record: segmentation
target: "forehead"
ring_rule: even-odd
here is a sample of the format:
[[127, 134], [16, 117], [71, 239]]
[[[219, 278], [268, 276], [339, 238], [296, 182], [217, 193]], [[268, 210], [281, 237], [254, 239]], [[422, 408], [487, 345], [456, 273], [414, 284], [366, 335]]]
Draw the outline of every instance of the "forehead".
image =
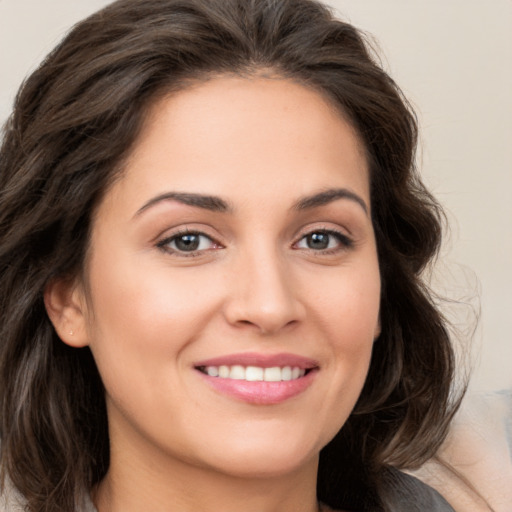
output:
[[312, 188], [330, 188], [332, 180], [339, 180], [331, 186], [349, 186], [360, 194], [368, 196], [368, 170], [363, 146], [354, 128], [324, 96], [311, 88], [290, 80], [276, 77], [246, 78], [227, 76], [207, 80], [161, 98], [150, 107], [145, 123], [131, 153], [126, 161], [120, 189], [129, 182], [138, 195], [161, 192], [170, 187], [178, 191], [206, 193], [222, 196], [236, 191], [252, 196], [260, 194], [269, 197], [274, 192], [282, 194], [284, 190], [299, 196], [309, 194]]

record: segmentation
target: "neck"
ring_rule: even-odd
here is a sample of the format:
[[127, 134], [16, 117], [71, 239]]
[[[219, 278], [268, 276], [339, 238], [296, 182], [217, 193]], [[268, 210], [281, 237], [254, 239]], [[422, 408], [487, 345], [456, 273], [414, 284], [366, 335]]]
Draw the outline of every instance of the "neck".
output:
[[93, 494], [93, 500], [99, 512], [138, 512], [142, 510], [150, 510], [154, 512], [216, 512], [220, 511], [229, 512], [319, 512], [316, 497], [316, 479], [318, 464], [318, 457], [307, 462], [300, 467], [284, 474], [254, 475], [234, 475], [208, 467], [203, 467], [162, 454], [161, 450], [146, 448], [142, 451], [132, 443], [132, 450], [128, 450], [123, 442], [123, 450], [115, 450], [115, 443], [111, 449], [111, 461], [108, 473]]
[[98, 488], [94, 498], [98, 512], [134, 512], [142, 510], [150, 510], [154, 512], [195, 512], [199, 510], [206, 512], [241, 512], [317, 512], [316, 487], [310, 483], [315, 480], [306, 474], [289, 475], [271, 478], [243, 478], [224, 475], [198, 468], [184, 467], [157, 477], [155, 469], [124, 467], [122, 471], [114, 465]]

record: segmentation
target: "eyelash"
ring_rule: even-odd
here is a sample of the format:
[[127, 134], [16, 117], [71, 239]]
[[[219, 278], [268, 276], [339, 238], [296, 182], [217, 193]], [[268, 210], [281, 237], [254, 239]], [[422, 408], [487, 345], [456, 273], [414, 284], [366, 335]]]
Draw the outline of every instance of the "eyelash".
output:
[[[204, 252], [216, 249], [223, 248], [223, 246], [217, 242], [211, 237], [203, 232], [191, 230], [181, 230], [162, 240], [156, 244], [158, 248], [167, 253], [178, 255], [181, 257], [196, 257], [202, 255]], [[311, 251], [317, 254], [325, 255], [334, 254], [352, 248], [354, 244], [353, 240], [345, 234], [335, 230], [329, 229], [317, 229], [306, 233], [301, 236], [298, 241], [293, 244], [294, 247], [309, 237], [315, 235], [327, 235], [335, 238], [337, 242], [337, 246], [323, 249], [301, 248], [297, 247], [297, 250]], [[169, 247], [170, 244], [186, 236], [195, 236], [208, 239], [214, 247], [206, 249], [197, 249], [190, 251], [186, 251]]]
[[302, 235], [298, 242], [293, 245], [296, 245], [311, 236], [316, 235], [327, 235], [335, 238], [338, 243], [336, 247], [315, 250], [310, 248], [304, 248], [304, 250], [310, 250], [318, 254], [324, 255], [335, 254], [344, 250], [351, 249], [354, 245], [354, 241], [345, 234], [339, 231], [331, 229], [322, 229], [316, 229], [308, 232]]
[[[188, 230], [181, 230], [174, 233], [170, 236], [160, 241], [156, 244], [158, 248], [167, 253], [178, 255], [181, 257], [196, 257], [202, 255], [205, 251], [214, 250], [212, 249], [222, 248], [222, 246], [211, 237], [200, 231]], [[190, 251], [185, 251], [169, 247], [170, 244], [186, 236], [195, 236], [208, 239], [214, 247], [207, 249], [198, 249]]]

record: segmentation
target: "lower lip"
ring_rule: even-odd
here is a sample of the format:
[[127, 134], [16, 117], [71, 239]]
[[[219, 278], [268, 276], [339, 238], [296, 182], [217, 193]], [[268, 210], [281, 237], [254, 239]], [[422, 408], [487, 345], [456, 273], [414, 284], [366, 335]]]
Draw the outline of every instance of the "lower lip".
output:
[[215, 377], [211, 377], [201, 372], [199, 372], [209, 385], [213, 387], [216, 391], [247, 403], [261, 405], [272, 405], [281, 403], [304, 392], [312, 383], [316, 375], [318, 370], [314, 369], [307, 373], [304, 377], [288, 381], [272, 382], [239, 380]]

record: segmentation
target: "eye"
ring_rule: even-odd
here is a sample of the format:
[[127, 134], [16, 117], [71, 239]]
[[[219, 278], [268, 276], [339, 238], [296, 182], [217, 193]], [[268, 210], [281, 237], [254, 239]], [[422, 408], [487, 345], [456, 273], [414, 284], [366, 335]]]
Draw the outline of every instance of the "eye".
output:
[[300, 239], [296, 245], [297, 249], [305, 249], [317, 251], [326, 251], [352, 247], [352, 242], [345, 234], [330, 230], [318, 230], [307, 234]]
[[220, 246], [208, 236], [202, 233], [196, 232], [185, 232], [183, 233], [178, 233], [159, 242], [157, 246], [163, 250], [172, 253], [181, 253], [184, 255], [193, 255], [198, 252], [219, 248]]

